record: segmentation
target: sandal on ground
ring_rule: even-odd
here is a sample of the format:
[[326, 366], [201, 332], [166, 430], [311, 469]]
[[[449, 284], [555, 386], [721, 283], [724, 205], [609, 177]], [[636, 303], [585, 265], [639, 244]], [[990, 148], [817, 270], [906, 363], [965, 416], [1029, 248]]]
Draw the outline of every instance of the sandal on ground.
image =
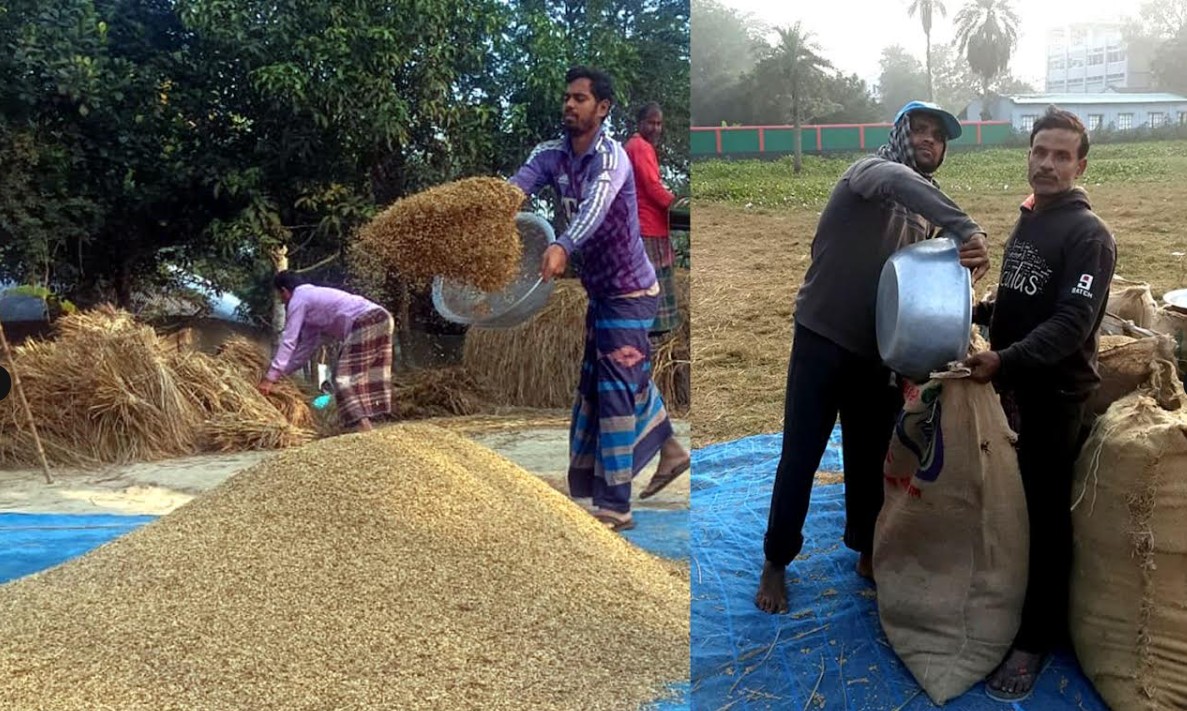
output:
[[595, 518], [613, 532], [619, 532], [635, 528], [635, 523], [632, 516], [628, 514], [625, 519], [620, 516], [613, 513], [602, 510], [591, 512]]
[[[1006, 659], [985, 681], [985, 692], [989, 698], [1004, 703], [1018, 703], [1030, 697], [1037, 683], [1039, 677], [1045, 669], [1049, 660], [1049, 655], [1042, 655], [1029, 664], [1013, 664], [1007, 667], [1007, 662], [1010, 655]], [[993, 688], [991, 682], [996, 679], [1013, 682], [1029, 680], [1029, 684], [1023, 686], [1021, 690], [1014, 692], [1009, 692]]]
[[670, 469], [666, 472], [658, 472], [654, 475], [645, 489], [639, 496], [640, 499], [647, 499], [657, 494], [689, 469], [691, 465], [691, 458], [687, 458]]

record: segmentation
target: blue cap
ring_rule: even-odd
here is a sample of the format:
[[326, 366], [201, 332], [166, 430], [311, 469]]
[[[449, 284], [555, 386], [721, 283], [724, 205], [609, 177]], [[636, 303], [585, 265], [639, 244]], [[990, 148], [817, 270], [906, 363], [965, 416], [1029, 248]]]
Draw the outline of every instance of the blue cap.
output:
[[962, 133], [962, 128], [958, 119], [952, 114], [946, 111], [936, 104], [922, 101], [911, 101], [902, 107], [894, 119], [896, 124], [906, 113], [921, 112], [933, 115], [940, 119], [946, 130], [949, 140], [959, 138]]

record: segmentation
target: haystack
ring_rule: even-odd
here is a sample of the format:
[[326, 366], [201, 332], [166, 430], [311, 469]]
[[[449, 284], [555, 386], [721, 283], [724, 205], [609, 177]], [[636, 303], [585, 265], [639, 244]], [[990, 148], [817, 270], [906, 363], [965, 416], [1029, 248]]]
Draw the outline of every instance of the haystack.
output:
[[518, 273], [522, 249], [514, 218], [525, 200], [524, 193], [506, 181], [490, 178], [470, 178], [445, 184], [397, 201], [378, 215], [359, 231], [359, 247], [374, 256], [377, 261], [415, 283], [425, 283], [438, 275], [472, 285], [484, 291], [497, 291], [509, 284]]
[[[307, 442], [311, 435], [306, 429], [310, 414], [289, 402], [286, 416], [255, 390], [257, 380], [248, 378], [233, 364], [202, 354], [178, 349], [159, 339], [150, 326], [138, 323], [127, 313], [108, 307], [69, 316], [58, 322], [53, 340], [27, 342], [14, 350], [14, 358], [50, 463], [81, 466], [155, 460], [202, 451], [282, 447]], [[0, 466], [29, 465], [38, 461], [33, 439], [12, 397], [0, 403]]]
[[[584, 327], [588, 301], [585, 291], [576, 279], [558, 280], [555, 291], [546, 306], [527, 324], [507, 330], [472, 328], [467, 334], [463, 361], [464, 367], [486, 385], [497, 402], [514, 406], [544, 408], [571, 408], [580, 375], [580, 364], [584, 348]], [[690, 408], [690, 356], [689, 281], [687, 271], [678, 271], [676, 280], [682, 324], [670, 337], [652, 350], [653, 377], [671, 414], [678, 416], [686, 415]]]
[[46, 711], [112, 708], [128, 711], [276, 709], [631, 709], [662, 694], [667, 683], [688, 678], [689, 631], [687, 579], [607, 530], [542, 481], [464, 438], [427, 425], [404, 425], [322, 441], [272, 457], [152, 524], [69, 563], [0, 588], [0, 696], [8, 706]]

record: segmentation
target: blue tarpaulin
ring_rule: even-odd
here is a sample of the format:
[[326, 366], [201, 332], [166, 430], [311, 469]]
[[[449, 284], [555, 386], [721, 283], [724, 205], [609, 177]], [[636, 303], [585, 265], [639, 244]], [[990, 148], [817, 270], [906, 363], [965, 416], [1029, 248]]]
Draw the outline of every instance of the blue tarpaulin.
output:
[[[53, 567], [83, 554], [154, 520], [155, 516], [39, 514], [0, 513], [0, 583]], [[632, 543], [659, 556], [687, 561], [689, 554], [688, 510], [634, 510], [637, 528], [623, 533]], [[672, 696], [647, 707], [648, 711], [686, 711], [689, 707], [689, 683], [672, 686]]]
[[[775, 616], [758, 611], [753, 600], [763, 560], [762, 540], [767, 521], [770, 494], [781, 445], [780, 436], [757, 436], [696, 450], [693, 455], [692, 522], [692, 708], [696, 711], [783, 709], [826, 711], [917, 711], [936, 708], [892, 651], [878, 621], [875, 588], [854, 573], [857, 555], [843, 546], [844, 500], [842, 484], [816, 486], [806, 527], [804, 552], [788, 569], [789, 613]], [[1071, 656], [1057, 654], [1029, 699], [1011, 706], [988, 699], [981, 684], [943, 707], [951, 711], [1050, 711], [1055, 710], [1108, 711]], [[835, 430], [821, 470], [841, 471], [840, 434]]]

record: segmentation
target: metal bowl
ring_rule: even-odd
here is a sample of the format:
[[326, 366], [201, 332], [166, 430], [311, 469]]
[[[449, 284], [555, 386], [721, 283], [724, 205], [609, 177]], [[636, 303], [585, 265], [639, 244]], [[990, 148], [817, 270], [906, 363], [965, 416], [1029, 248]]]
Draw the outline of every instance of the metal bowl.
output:
[[1163, 300], [1168, 308], [1180, 312], [1187, 312], [1187, 289], [1178, 289], [1164, 293]]
[[876, 309], [876, 335], [881, 358], [892, 370], [917, 382], [928, 379], [931, 373], [943, 370], [951, 362], [961, 360], [967, 356], [971, 336], [972, 304], [970, 271], [960, 264], [958, 243], [950, 237], [939, 237], [917, 243], [896, 252], [885, 264], [880, 277]]
[[485, 328], [510, 328], [526, 322], [546, 304], [555, 287], [555, 281], [544, 282], [540, 276], [541, 259], [545, 249], [555, 241], [555, 232], [547, 220], [532, 213], [522, 212], [516, 215], [516, 224], [523, 246], [523, 251], [518, 275], [507, 287], [497, 292], [486, 292], [469, 285], [439, 277], [433, 279], [432, 298], [434, 307], [442, 317], [454, 323]]

